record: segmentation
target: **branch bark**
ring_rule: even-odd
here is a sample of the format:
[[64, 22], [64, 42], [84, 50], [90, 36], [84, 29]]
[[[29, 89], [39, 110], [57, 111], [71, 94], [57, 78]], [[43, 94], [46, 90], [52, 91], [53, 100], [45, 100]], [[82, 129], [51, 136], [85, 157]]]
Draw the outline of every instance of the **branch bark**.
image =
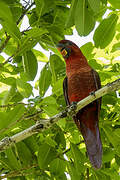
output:
[[[60, 119], [65, 117], [69, 114], [72, 114], [74, 110], [70, 107], [67, 107], [65, 110], [46, 120], [46, 119], [41, 120], [36, 124], [25, 130], [10, 137], [6, 137], [0, 141], [0, 152], [3, 151], [11, 146], [15, 143], [19, 142], [39, 132], [41, 132], [50, 127], [55, 123], [60, 120]], [[120, 79], [117, 80], [113, 82], [108, 84], [102, 88], [96, 91], [91, 95], [90, 95], [79, 102], [77, 103], [77, 107], [75, 111], [76, 114], [80, 109], [81, 109], [95, 100], [103, 96], [104, 95], [116, 90], [120, 89]]]

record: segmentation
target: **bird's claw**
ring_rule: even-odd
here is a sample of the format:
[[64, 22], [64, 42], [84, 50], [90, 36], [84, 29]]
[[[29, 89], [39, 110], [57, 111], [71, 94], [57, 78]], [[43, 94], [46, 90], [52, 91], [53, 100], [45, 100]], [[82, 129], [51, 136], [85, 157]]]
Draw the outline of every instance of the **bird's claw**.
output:
[[77, 109], [77, 102], [72, 102], [68, 109], [68, 113], [70, 116], [74, 116], [76, 114], [75, 110]]

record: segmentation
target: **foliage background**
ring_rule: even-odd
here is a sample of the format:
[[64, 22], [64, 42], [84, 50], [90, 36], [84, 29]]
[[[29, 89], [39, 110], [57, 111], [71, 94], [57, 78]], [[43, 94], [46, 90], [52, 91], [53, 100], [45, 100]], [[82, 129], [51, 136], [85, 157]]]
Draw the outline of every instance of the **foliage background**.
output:
[[[31, 0], [27, 1], [11, 0], [0, 1], [0, 23], [2, 27], [0, 30], [0, 53], [4, 52], [9, 57], [6, 59], [0, 54], [0, 139], [7, 136], [11, 136], [35, 124], [40, 119], [50, 117], [62, 111], [65, 107], [62, 88], [62, 83], [65, 76], [65, 64], [62, 58], [58, 52], [55, 45], [59, 40], [64, 39], [64, 35], [71, 35], [75, 27], [80, 36], [87, 36], [94, 28], [97, 21], [99, 24], [94, 33], [93, 38], [94, 43], [89, 42], [82, 46], [81, 49], [91, 66], [98, 71], [103, 86], [107, 83], [119, 78], [120, 72], [119, 55], [120, 57], [120, 4], [119, 0], [42, 0]], [[108, 180], [115, 180], [120, 179], [119, 175], [120, 171], [120, 115], [119, 111], [120, 105], [120, 101], [115, 92], [103, 97], [100, 119], [100, 129], [103, 148], [103, 164], [101, 169], [96, 171], [92, 168], [86, 155], [86, 151], [82, 136], [78, 130], [70, 117], [62, 119], [51, 128], [44, 131], [36, 135], [30, 137], [8, 149], [0, 153], [0, 170], [1, 178], [29, 180], [29, 179], [52, 180], [67, 179], [78, 180], [86, 179], [97, 180], [101, 179]], [[23, 31], [19, 31], [24, 15], [28, 16], [30, 27]], [[38, 70], [38, 63], [41, 61], [46, 63], [39, 76], [39, 81], [32, 85]], [[49, 60], [43, 52], [33, 49], [38, 42], [43, 49], [52, 51]], [[52, 90], [52, 94], [46, 98], [46, 92], [51, 85]], [[34, 97], [34, 88], [39, 92], [39, 96]], [[103, 18], [106, 11], [109, 12], [107, 17]]]

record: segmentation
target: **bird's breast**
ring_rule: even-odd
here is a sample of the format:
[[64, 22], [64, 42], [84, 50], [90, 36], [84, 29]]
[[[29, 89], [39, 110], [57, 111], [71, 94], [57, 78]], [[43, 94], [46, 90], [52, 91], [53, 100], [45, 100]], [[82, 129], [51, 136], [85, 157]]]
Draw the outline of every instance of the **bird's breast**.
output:
[[68, 95], [70, 103], [73, 102], [77, 102], [88, 96], [90, 93], [91, 92], [96, 90], [96, 87], [94, 79], [92, 72], [92, 70], [88, 70], [90, 71], [83, 71], [85, 72], [79, 71], [81, 72], [76, 72], [72, 74], [69, 76], [68, 77]]

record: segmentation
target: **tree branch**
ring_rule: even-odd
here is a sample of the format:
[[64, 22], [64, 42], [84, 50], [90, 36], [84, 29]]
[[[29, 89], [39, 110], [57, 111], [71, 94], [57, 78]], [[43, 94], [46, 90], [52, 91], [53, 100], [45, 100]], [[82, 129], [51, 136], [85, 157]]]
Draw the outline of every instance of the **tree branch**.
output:
[[27, 106], [32, 105], [34, 105], [34, 103], [27, 103], [20, 102], [12, 104], [0, 105], [0, 108], [3, 108], [14, 107], [20, 104]]
[[34, 2], [32, 3], [31, 4], [27, 9], [25, 9], [23, 13], [20, 17], [17, 22], [17, 26], [23, 18], [27, 12], [27, 11], [31, 9], [31, 7], [36, 3]]
[[11, 37], [9, 36], [8, 35], [3, 43], [0, 47], [0, 53], [1, 53], [7, 44], [9, 40]]
[[[50, 127], [55, 123], [61, 119], [67, 116], [67, 114], [71, 114], [73, 111], [73, 110], [70, 105], [70, 107], [67, 107], [65, 110], [46, 120], [47, 119], [40, 120], [39, 123], [36, 124], [25, 130], [10, 137], [6, 137], [0, 141], [0, 152], [8, 148], [15, 143], [19, 142], [39, 132], [41, 132]], [[102, 88], [96, 91], [95, 91], [93, 95], [90, 95], [79, 102], [77, 103], [77, 107], [75, 111], [76, 113], [81, 109], [95, 100], [110, 92], [120, 89], [120, 79], [117, 80], [113, 82], [108, 84]]]

